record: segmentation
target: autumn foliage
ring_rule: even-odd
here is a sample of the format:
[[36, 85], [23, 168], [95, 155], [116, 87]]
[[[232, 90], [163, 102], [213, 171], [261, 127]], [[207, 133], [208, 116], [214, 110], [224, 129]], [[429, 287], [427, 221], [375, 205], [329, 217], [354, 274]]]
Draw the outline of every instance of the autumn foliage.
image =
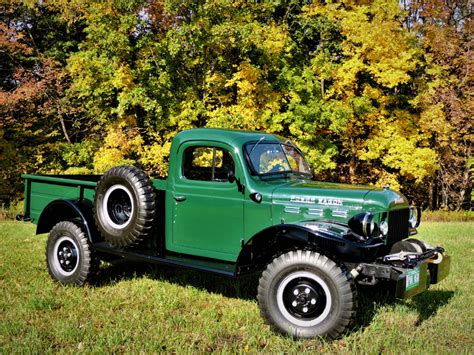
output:
[[6, 204], [21, 195], [21, 173], [100, 173], [117, 164], [138, 165], [154, 176], [165, 176], [171, 139], [180, 130], [196, 127], [219, 127], [265, 131], [289, 137], [304, 151], [318, 179], [391, 186], [404, 192], [414, 202], [430, 209], [471, 209], [472, 165], [471, 151], [473, 102], [472, 9], [468, 1], [410, 0], [400, 2], [388, 0], [324, 2], [290, 1], [271, 2], [225, 1], [56, 1], [49, 2], [12, 2], [2, 6], [0, 17], [0, 197]]

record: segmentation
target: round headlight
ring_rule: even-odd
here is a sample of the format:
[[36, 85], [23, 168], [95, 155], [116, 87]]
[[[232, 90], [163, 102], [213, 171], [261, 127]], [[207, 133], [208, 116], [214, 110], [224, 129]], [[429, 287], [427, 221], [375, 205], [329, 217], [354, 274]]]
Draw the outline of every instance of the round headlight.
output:
[[380, 224], [379, 228], [381, 233], [382, 233], [383, 236], [387, 236], [389, 227], [388, 228], [388, 224], [387, 221], [382, 221]]
[[368, 237], [369, 236], [371, 236], [375, 228], [375, 224], [373, 220], [374, 218], [374, 216], [372, 214], [368, 213], [366, 213], [363, 220], [362, 225], [363, 234]]
[[414, 228], [418, 226], [420, 221], [420, 212], [418, 208], [414, 207], [410, 207], [410, 211], [409, 222], [411, 227]]
[[374, 219], [374, 215], [370, 213], [362, 213], [357, 215], [356, 215], [349, 220], [348, 224], [351, 229], [355, 234], [366, 237], [374, 237], [378, 231], [378, 227]]

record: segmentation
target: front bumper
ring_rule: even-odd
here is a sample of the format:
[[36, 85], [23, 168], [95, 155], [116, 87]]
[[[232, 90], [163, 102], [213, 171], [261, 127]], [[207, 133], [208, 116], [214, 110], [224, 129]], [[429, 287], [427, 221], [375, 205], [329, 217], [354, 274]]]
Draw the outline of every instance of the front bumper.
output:
[[412, 269], [405, 269], [396, 282], [396, 292], [395, 296], [400, 299], [408, 299], [427, 290], [431, 284], [436, 284], [448, 276], [450, 269], [451, 260], [449, 255], [443, 255], [443, 259], [438, 265], [430, 262], [423, 262], [414, 268]]
[[357, 274], [356, 281], [362, 284], [375, 284], [379, 281], [389, 281], [395, 283], [395, 297], [401, 299], [407, 299], [419, 294], [427, 290], [431, 284], [436, 284], [448, 276], [450, 269], [451, 259], [449, 255], [443, 254], [440, 262], [435, 264], [431, 258], [418, 263], [410, 267], [402, 266], [378, 264], [377, 263], [365, 264], [365, 263], [357, 265]]

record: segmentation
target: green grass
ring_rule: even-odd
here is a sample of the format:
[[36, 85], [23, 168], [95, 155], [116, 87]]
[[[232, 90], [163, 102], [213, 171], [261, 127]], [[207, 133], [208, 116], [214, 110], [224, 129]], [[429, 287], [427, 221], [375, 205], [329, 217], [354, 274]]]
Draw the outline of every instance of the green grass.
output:
[[433, 222], [474, 222], [474, 211], [465, 210], [461, 211], [449, 211], [439, 210], [431, 211], [427, 210], [422, 212], [422, 220], [426, 222], [426, 221]]
[[425, 293], [405, 302], [386, 302], [382, 293], [364, 289], [360, 294], [360, 309], [356, 324], [340, 339], [330, 342], [319, 340], [296, 341], [272, 333], [260, 317], [255, 297], [256, 276], [236, 281], [179, 269], [124, 264], [104, 267], [95, 283], [84, 287], [63, 287], [52, 281], [47, 273], [44, 259], [45, 235], [34, 236], [34, 225], [18, 222], [0, 222], [0, 353], [23, 352], [98, 352], [151, 351], [181, 352], [185, 351], [266, 352], [304, 352], [425, 353], [470, 353], [474, 347], [473, 330], [474, 325], [473, 276], [474, 223], [425, 223], [420, 229], [419, 237], [433, 244], [444, 246], [453, 257], [452, 272], [448, 278]]

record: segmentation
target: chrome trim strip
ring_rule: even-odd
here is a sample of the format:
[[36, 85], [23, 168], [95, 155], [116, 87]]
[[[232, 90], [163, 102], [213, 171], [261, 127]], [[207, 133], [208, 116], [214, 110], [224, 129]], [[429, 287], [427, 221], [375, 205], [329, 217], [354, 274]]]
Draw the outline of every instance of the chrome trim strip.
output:
[[336, 210], [332, 211], [332, 216], [337, 217], [347, 218], [348, 214], [348, 211], [342, 210]]
[[291, 206], [286, 206], [284, 209], [285, 212], [288, 213], [293, 213], [297, 214], [300, 213], [300, 209], [299, 207]]
[[319, 208], [308, 208], [308, 212], [306, 212], [310, 215], [321, 217], [324, 215], [324, 210]]

